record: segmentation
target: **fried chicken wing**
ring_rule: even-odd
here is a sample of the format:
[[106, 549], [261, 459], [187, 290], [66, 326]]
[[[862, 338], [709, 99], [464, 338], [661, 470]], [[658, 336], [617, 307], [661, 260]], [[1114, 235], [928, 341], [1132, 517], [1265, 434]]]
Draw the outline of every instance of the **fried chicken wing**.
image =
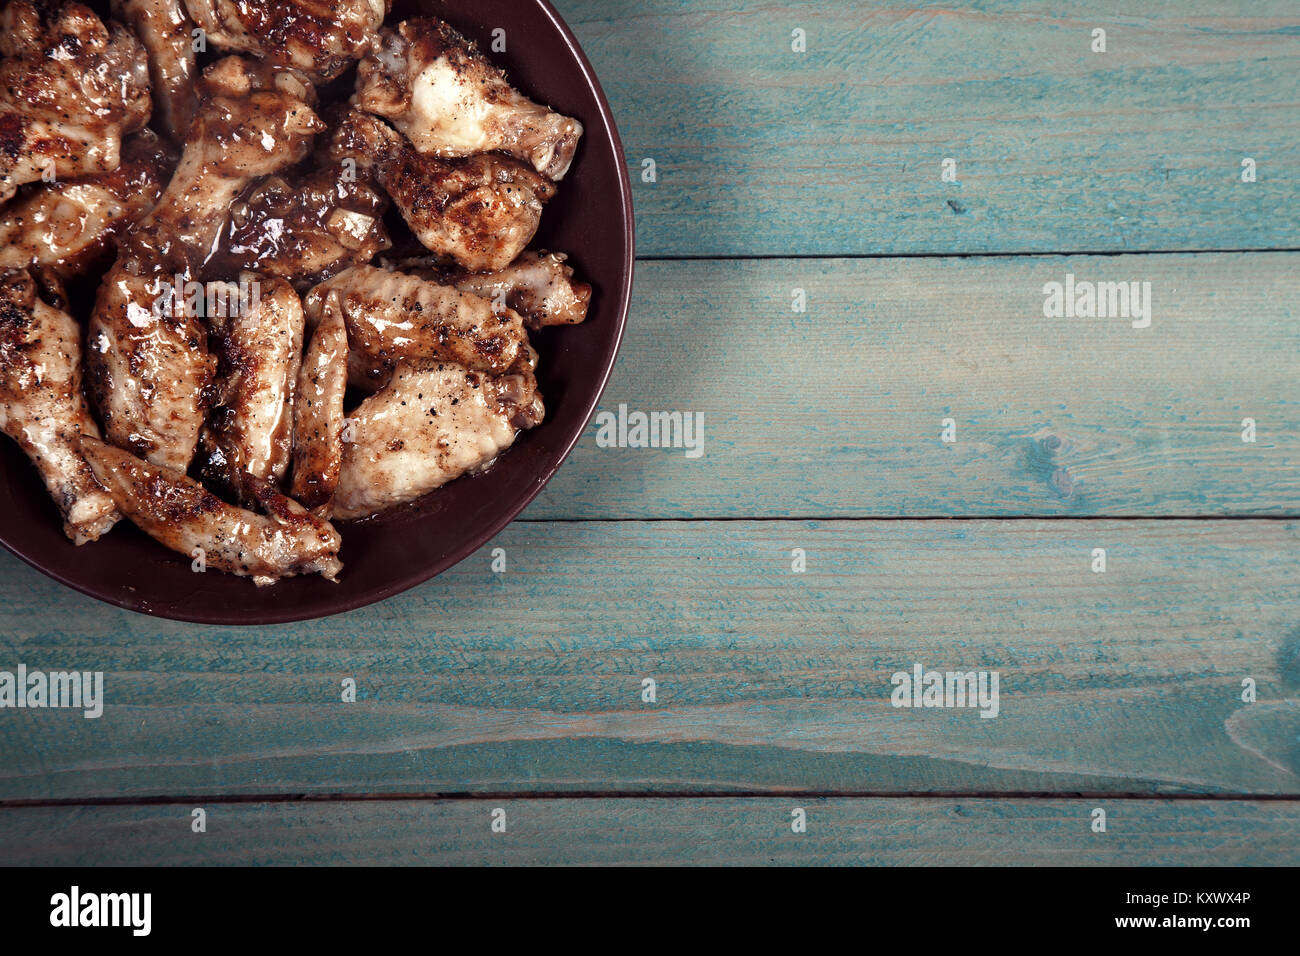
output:
[[431, 281], [370, 266], [352, 267], [313, 289], [303, 301], [309, 322], [315, 323], [322, 314], [325, 297], [336, 291], [347, 329], [354, 371], [350, 376], [352, 385], [371, 391], [384, 384], [398, 363], [406, 360], [455, 362], [473, 370], [501, 373], [512, 367], [529, 348], [521, 316], [508, 309], [497, 311], [489, 301]]
[[181, 0], [113, 0], [113, 14], [132, 27], [147, 52], [152, 87], [154, 115], [167, 134], [178, 143], [183, 141], [198, 105], [194, 87], [196, 68], [193, 31], [196, 27], [184, 10]]
[[267, 275], [289, 280], [301, 292], [353, 265], [366, 264], [391, 244], [382, 219], [388, 205], [386, 197], [363, 177], [345, 175], [339, 167], [325, 167], [292, 181], [276, 175], [254, 184], [249, 194], [234, 204], [217, 253], [209, 263], [210, 272], [232, 274], [247, 269], [256, 269]]
[[73, 318], [38, 299], [35, 283], [25, 270], [15, 270], [0, 276], [0, 430], [14, 439], [33, 462], [63, 517], [65, 534], [78, 545], [99, 539], [120, 518], [110, 496], [98, 485], [80, 449], [81, 433], [98, 435], [81, 393], [80, 330]]
[[148, 66], [143, 47], [127, 29], [116, 23], [106, 27], [90, 9], [76, 2], [63, 5], [48, 21], [41, 17], [40, 8], [29, 0], [13, 0], [0, 15], [0, 33], [6, 35], [2, 50], [8, 55], [0, 65], [0, 202], [10, 199], [21, 184], [52, 178], [60, 181], [111, 171], [119, 166], [122, 137], [147, 123], [151, 107], [148, 82]]
[[122, 163], [115, 171], [67, 183], [59, 183], [38, 187], [0, 212], [0, 270], [33, 266], [64, 280], [101, 264], [113, 239], [150, 210], [161, 195], [165, 178], [169, 175], [173, 157], [157, 136], [147, 129], [130, 137], [123, 149]]
[[584, 128], [578, 121], [558, 114], [522, 96], [509, 85], [503, 72], [489, 62], [474, 45], [441, 20], [415, 17], [381, 32], [379, 41], [358, 66], [356, 105], [362, 110], [389, 119], [421, 152], [443, 157], [462, 157], [498, 150], [531, 164], [536, 171], [554, 180], [562, 179], [569, 168]]
[[355, 111], [346, 117], [330, 141], [329, 156], [338, 163], [351, 159], [373, 176], [393, 199], [409, 228], [429, 251], [452, 258], [468, 271], [492, 271], [509, 265], [530, 242], [539, 227], [543, 204], [555, 195], [555, 185], [526, 165], [505, 156], [486, 154], [451, 161], [418, 153], [401, 134], [374, 117]]
[[320, 319], [313, 333], [299, 373], [297, 400], [295, 404], [292, 497], [320, 516], [327, 517], [338, 482], [343, 456], [344, 397], [347, 385], [348, 340], [338, 292], [330, 292], [323, 300]]
[[88, 437], [82, 439], [83, 452], [100, 483], [107, 488], [119, 510], [146, 533], [165, 546], [188, 557], [200, 553], [208, 567], [250, 578], [261, 587], [286, 577], [317, 573], [334, 582], [343, 567], [337, 556], [342, 543], [338, 532], [327, 522], [313, 516], [295, 502], [252, 478], [248, 481], [266, 514], [260, 514], [228, 505], [178, 470], [147, 463], [120, 449]]
[[298, 77], [229, 57], [210, 66], [199, 85], [203, 100], [177, 171], [156, 206], [121, 243], [118, 261], [102, 284], [89, 326], [87, 366], [90, 389], [110, 441], [158, 464], [185, 471], [194, 453], [207, 404], [205, 393], [214, 365], [205, 344], [206, 333], [184, 285], [198, 276], [213, 250], [231, 202], [250, 181], [303, 159], [321, 123], [307, 102], [315, 92]]
[[232, 203], [254, 179], [270, 175], [302, 160], [309, 152], [314, 136], [324, 126], [311, 108], [316, 96], [311, 86], [297, 76], [231, 57], [209, 66], [199, 84], [201, 102], [179, 164], [165, 192], [150, 214], [134, 230], [122, 249], [122, 259], [141, 272], [154, 267], [197, 276], [214, 251]]
[[88, 391], [97, 409], [108, 440], [157, 464], [185, 471], [194, 455], [207, 404], [204, 392], [212, 377], [214, 363], [206, 347], [207, 331], [189, 304], [183, 287], [179, 294], [169, 278], [157, 274], [133, 275], [119, 263], [103, 280], [88, 327], [86, 365]]
[[485, 274], [451, 273], [446, 279], [459, 289], [508, 306], [523, 316], [528, 326], [534, 329], [547, 326], [580, 324], [585, 320], [592, 293], [591, 285], [575, 280], [573, 269], [567, 265], [567, 257], [564, 253], [525, 252], [511, 265], [499, 271]]
[[392, 0], [184, 0], [188, 12], [214, 46], [227, 51], [250, 54], [277, 66], [299, 69], [318, 83], [336, 78], [365, 53], [388, 12]]
[[339, 519], [362, 518], [415, 499], [464, 474], [482, 470], [514, 442], [519, 430], [540, 421], [543, 411], [535, 380], [526, 366], [517, 374], [495, 378], [449, 364], [437, 364], [425, 367], [399, 366], [388, 385], [352, 411], [350, 441], [345, 443], [341, 475], [334, 501], [334, 514]]
[[208, 290], [223, 292], [208, 297], [211, 302], [224, 304], [207, 315], [209, 343], [217, 360], [216, 396], [201, 440], [205, 457], [200, 476], [234, 492], [238, 487], [237, 473], [247, 474], [278, 486], [287, 473], [291, 457], [294, 405], [303, 346], [304, 322], [300, 298], [287, 282], [246, 273], [237, 287], [234, 283], [212, 283]]

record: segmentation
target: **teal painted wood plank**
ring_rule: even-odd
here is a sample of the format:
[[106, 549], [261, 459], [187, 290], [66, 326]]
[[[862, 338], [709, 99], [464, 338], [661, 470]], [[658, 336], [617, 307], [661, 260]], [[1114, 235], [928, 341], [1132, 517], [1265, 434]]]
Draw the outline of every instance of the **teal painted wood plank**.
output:
[[[809, 799], [557, 799], [518, 801], [400, 801], [207, 805], [208, 832], [193, 834], [189, 805], [0, 809], [0, 860], [16, 865], [496, 865], [586, 864], [789, 865], [1144, 865], [1252, 866], [1300, 864], [1300, 805], [1295, 802], [1102, 800]], [[807, 832], [792, 833], [790, 812], [797, 807], [806, 811]], [[1107, 832], [1093, 833], [1091, 814], [1098, 806], [1107, 812]], [[506, 832], [490, 832], [491, 814], [504, 810]]]
[[[1294, 201], [1300, 139], [1300, 15], [1292, 0], [1226, 4], [1213, 0], [1135, 5], [1109, 0], [1084, 7], [1056, 0], [997, 0], [975, 4], [862, 2], [855, 0], [756, 3], [733, 0], [559, 0], [556, 5], [574, 28], [612, 101], [633, 175], [640, 255], [653, 256], [821, 255], [1000, 252], [1173, 251], [1300, 247], [1300, 210]], [[1107, 52], [1091, 52], [1093, 29], [1107, 30]], [[791, 52], [793, 30], [806, 31], [807, 53]], [[956, 182], [941, 180], [943, 159], [956, 160]], [[657, 163], [657, 183], [640, 179], [646, 158]], [[1241, 182], [1244, 158], [1255, 160], [1256, 182]]]
[[[1297, 514], [1300, 505], [1300, 255], [1255, 253], [1214, 255], [642, 263], [625, 346], [600, 407], [602, 413], [667, 410], [703, 416], [702, 454], [692, 459], [684, 449], [599, 447], [599, 419], [590, 424], [576, 452], [527, 514], [538, 519], [575, 518]], [[1068, 274], [1083, 282], [1150, 282], [1151, 322], [1145, 329], [1124, 318], [1044, 318], [1045, 283], [1065, 283]], [[794, 288], [806, 290], [807, 313], [792, 313]], [[1256, 442], [1243, 443], [1242, 422], [1256, 420]], [[941, 441], [946, 418], [953, 419], [956, 443]]]
[[[65, 711], [0, 710], [0, 800], [194, 794], [727, 791], [1156, 793], [1300, 795], [1300, 610], [1300, 521], [672, 522], [513, 524], [489, 547], [505, 549], [507, 573], [493, 575], [487, 548], [434, 582], [379, 606], [312, 624], [262, 629], [195, 628], [110, 609], [64, 590], [6, 556], [0, 564], [0, 668], [106, 671], [106, 708], [98, 720]], [[999, 716], [985, 719], [972, 709], [906, 709], [891, 707], [892, 675], [920, 664], [926, 669], [999, 672]], [[358, 681], [357, 703], [339, 701], [344, 678]], [[1108, 570], [1093, 574], [1093, 548], [1107, 549]], [[791, 573], [795, 548], [806, 552], [807, 571]], [[1254, 704], [1241, 700], [1247, 677], [1258, 687]], [[653, 704], [642, 698], [645, 679], [657, 681]]]

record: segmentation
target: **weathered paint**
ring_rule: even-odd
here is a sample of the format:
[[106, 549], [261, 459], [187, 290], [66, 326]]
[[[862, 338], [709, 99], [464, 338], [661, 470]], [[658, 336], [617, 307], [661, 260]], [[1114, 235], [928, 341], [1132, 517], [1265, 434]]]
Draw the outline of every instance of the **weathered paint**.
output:
[[[534, 518], [778, 517], [1100, 515], [1295, 515], [1300, 506], [1300, 256], [1288, 253], [1255, 254], [641, 263], [625, 347], [600, 409], [674, 410], [704, 414], [703, 455], [692, 459], [680, 448], [600, 448], [594, 420], [574, 455], [527, 514]], [[1069, 276], [1090, 281], [1151, 283], [1151, 325], [1138, 329], [1129, 318], [1045, 318], [1043, 286]], [[807, 313], [792, 312], [793, 288], [807, 291]], [[1242, 420], [1257, 422], [1256, 442], [1242, 442]], [[940, 440], [944, 418], [954, 419], [956, 443]]]
[[[1076, 4], [1023, 0], [954, 4], [933, 0], [903, 4], [813, 0], [758, 4], [724, 0], [561, 0], [556, 5], [576, 31], [611, 98], [632, 175], [641, 256], [701, 256], [1126, 251], [1295, 248], [1300, 245], [1300, 210], [1295, 200], [1295, 171], [1300, 165], [1300, 15], [1293, 0], [1228, 5], [1212, 0], [1159, 4]], [[1092, 52], [1092, 29], [1107, 29], [1107, 52]], [[643, 159], [656, 160], [658, 182], [641, 182]], [[791, 52], [793, 29], [807, 32], [807, 53]], [[1244, 158], [1256, 160], [1256, 182], [1241, 182]], [[956, 160], [956, 182], [942, 181], [943, 159]]]
[[[103, 607], [3, 558], [4, 660], [34, 667], [106, 670], [105, 716], [91, 721], [68, 712], [0, 712], [0, 799], [307, 792], [656, 791], [740, 790], [1057, 792], [1290, 794], [1300, 792], [1295, 736], [1300, 730], [1299, 522], [1058, 521], [646, 522], [516, 523], [480, 553], [429, 584], [381, 605], [325, 621], [257, 630], [189, 627]], [[974, 711], [891, 707], [892, 675], [919, 663], [927, 669], [1000, 672], [1000, 715], [988, 720]], [[341, 680], [356, 679], [358, 702], [341, 703]], [[507, 551], [508, 573], [490, 571], [494, 547]], [[1107, 572], [1092, 572], [1094, 547], [1107, 548]], [[1240, 699], [1247, 676], [1257, 682], [1257, 702]], [[657, 681], [656, 703], [641, 700], [645, 678]], [[807, 571], [792, 572], [794, 548], [805, 549]], [[58, 619], [41, 613], [57, 601]]]

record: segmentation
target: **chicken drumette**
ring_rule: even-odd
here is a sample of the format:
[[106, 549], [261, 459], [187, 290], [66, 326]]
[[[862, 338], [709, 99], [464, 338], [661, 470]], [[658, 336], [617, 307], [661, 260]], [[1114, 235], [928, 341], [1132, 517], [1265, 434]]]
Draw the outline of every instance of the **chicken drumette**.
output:
[[116, 266], [100, 286], [88, 332], [86, 364], [87, 390], [99, 414], [108, 440], [153, 462], [184, 471], [193, 456], [205, 415], [205, 390], [212, 378], [213, 362], [206, 345], [207, 330], [181, 294], [160, 274], [136, 275]]
[[575, 279], [573, 269], [567, 265], [567, 257], [564, 253], [526, 252], [506, 268], [490, 273], [444, 272], [441, 281], [454, 285], [459, 289], [507, 306], [522, 315], [530, 329], [548, 326], [580, 324], [585, 320], [592, 293], [591, 285]]
[[556, 113], [524, 97], [510, 86], [503, 72], [486, 59], [473, 44], [442, 21], [430, 18], [413, 18], [381, 32], [379, 41], [358, 67], [356, 105], [364, 111], [389, 119], [421, 152], [443, 157], [463, 157], [498, 150], [530, 163], [536, 171], [554, 180], [562, 179], [569, 168], [584, 128], [578, 121]]
[[339, 478], [343, 453], [344, 403], [348, 371], [348, 346], [347, 333], [337, 292], [331, 292], [320, 301], [320, 314], [301, 366], [294, 412], [294, 445], [291, 495], [318, 515], [328, 517]]

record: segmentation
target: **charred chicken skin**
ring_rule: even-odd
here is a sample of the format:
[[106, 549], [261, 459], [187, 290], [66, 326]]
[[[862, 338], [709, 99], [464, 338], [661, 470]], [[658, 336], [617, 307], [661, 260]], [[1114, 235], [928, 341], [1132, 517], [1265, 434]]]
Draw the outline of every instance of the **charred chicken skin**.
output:
[[390, 0], [184, 0], [185, 7], [208, 41], [220, 50], [249, 54], [277, 67], [297, 69], [318, 83], [334, 79], [365, 53], [388, 12]]
[[506, 267], [523, 251], [538, 229], [544, 203], [555, 195], [555, 185], [526, 165], [506, 156], [487, 154], [449, 160], [417, 152], [402, 135], [374, 117], [355, 112], [347, 116], [332, 139], [328, 156], [339, 165], [351, 161], [372, 176], [394, 201], [411, 231], [429, 251], [451, 259], [469, 271], [490, 271]]
[[24, 183], [59, 181], [114, 171], [120, 163], [123, 138], [146, 124], [151, 108], [147, 59], [143, 47], [129, 30], [116, 22], [106, 26], [87, 6], [68, 2], [46, 19], [31, 0], [12, 0], [0, 14], [0, 52], [6, 56], [0, 66], [0, 201], [7, 201]]

